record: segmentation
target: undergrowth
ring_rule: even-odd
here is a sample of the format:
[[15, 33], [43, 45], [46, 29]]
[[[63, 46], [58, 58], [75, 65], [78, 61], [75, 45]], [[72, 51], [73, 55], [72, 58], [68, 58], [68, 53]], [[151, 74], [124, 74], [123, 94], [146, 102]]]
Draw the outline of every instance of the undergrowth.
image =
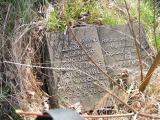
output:
[[74, 25], [77, 21], [79, 16], [83, 13], [87, 13], [91, 14], [84, 20], [85, 23], [90, 24], [96, 24], [96, 22], [101, 21], [103, 25], [104, 24], [115, 25], [119, 24], [123, 24], [125, 21], [126, 20], [122, 17], [119, 17], [119, 19], [117, 19], [117, 13], [111, 9], [105, 8], [104, 9], [98, 1], [94, 1], [90, 2], [87, 3], [82, 0], [72, 1], [72, 0], [65, 5], [64, 4], [64, 9], [59, 14], [58, 12], [55, 8], [55, 10], [51, 12], [50, 19], [48, 25], [50, 31], [59, 30], [64, 31], [65, 27], [69, 25]]
[[[3, 21], [4, 23], [7, 12], [9, 12], [9, 18], [7, 22], [6, 33], [13, 32], [15, 25], [16, 24], [27, 24], [31, 22], [29, 21], [33, 21], [37, 15], [36, 10], [35, 10], [37, 6], [35, 5], [39, 2], [42, 2], [46, 0], [0, 0], [0, 25], [1, 23], [3, 27]], [[10, 7], [11, 5], [10, 11], [7, 10], [10, 4]]]
[[[29, 39], [31, 41], [34, 46], [34, 41], [36, 41], [35, 43], [37, 43], [35, 48], [39, 48], [38, 44], [42, 43], [37, 40], [34, 39], [35, 36], [32, 36], [32, 31], [27, 30], [30, 35], [26, 34], [23, 29], [27, 29], [27, 28], [31, 22], [37, 20], [37, 10], [39, 6], [38, 7], [35, 5], [39, 5], [39, 2], [43, 2], [46, 0], [0, 0], [0, 28], [1, 26], [0, 33], [0, 38], [1, 52], [3, 48], [4, 53], [1, 57], [3, 56], [3, 60], [14, 61], [15, 63], [17, 59], [20, 62], [27, 62], [23, 60], [33, 60], [31, 56], [25, 54], [30, 53], [25, 49], [32, 45], [29, 44], [31, 43], [31, 42], [28, 43]], [[15, 109], [20, 108], [25, 108], [29, 107], [30, 109], [38, 108], [37, 109], [41, 107], [41, 104], [37, 103], [42, 99], [37, 99], [40, 95], [38, 97], [37, 93], [38, 93], [37, 89], [36, 92], [37, 97], [35, 100], [38, 105], [37, 105], [30, 107], [29, 106], [28, 101], [31, 102], [31, 100], [26, 99], [23, 97], [29, 96], [27, 92], [33, 90], [31, 87], [36, 84], [32, 83], [31, 82], [35, 81], [36, 77], [35, 78], [34, 70], [29, 70], [30, 73], [26, 73], [26, 69], [21, 70], [23, 69], [16, 68], [16, 66], [12, 66], [6, 65], [5, 64], [4, 72], [1, 67], [1, 71], [0, 75], [2, 78], [1, 74], [5, 74], [6, 73], [6, 69], [7, 67], [7, 71], [12, 71], [13, 75], [16, 70], [16, 78], [12, 79], [7, 77], [8, 78], [3, 79], [3, 83], [1, 79], [0, 82], [0, 120], [2, 119], [7, 120], [7, 119], [11, 120], [11, 119], [16, 120], [20, 120], [24, 119], [15, 113]], [[16, 46], [21, 44], [23, 47], [21, 48]], [[13, 43], [18, 39], [19, 39], [17, 44]], [[24, 82], [27, 81], [27, 84], [21, 82]], [[4, 47], [2, 44], [3, 42], [5, 45]], [[17, 50], [13, 50], [17, 48], [19, 49]], [[18, 73], [18, 70], [20, 70], [20, 73]], [[23, 89], [22, 86], [26, 86]], [[19, 77], [22, 75], [24, 77]], [[10, 85], [6, 87], [5, 85]], [[37, 88], [35, 86], [34, 89], [35, 89]], [[27, 88], [27, 86], [31, 86]], [[22, 94], [24, 95], [19, 95]]]
[[[83, 13], [87, 13], [91, 14], [84, 20], [85, 23], [90, 24], [99, 24], [99, 21], [101, 24], [114, 25], [112, 26], [117, 25], [124, 24], [128, 22], [128, 19], [126, 11], [124, 5], [123, 0], [117, 0], [116, 3], [112, 4], [104, 3], [98, 2], [100, 1], [92, 0], [91, 2], [87, 2], [83, 0], [68, 0], [69, 2], [63, 6], [65, 7], [59, 11], [56, 8], [51, 12], [50, 17], [48, 24], [49, 31], [64, 31], [66, 27], [66, 26], [75, 25], [77, 21], [79, 16]], [[15, 26], [25, 25], [29, 23], [34, 20], [37, 15], [36, 10], [35, 11], [33, 10], [37, 8], [34, 6], [37, 2], [43, 2], [46, 0], [0, 0], [0, 26], [3, 26], [5, 19], [7, 11], [9, 5], [11, 5], [11, 10], [9, 13], [9, 18], [7, 22], [5, 33], [6, 35], [8, 34], [12, 34], [16, 31], [13, 30], [17, 27]], [[153, 30], [154, 21], [153, 6], [151, 2], [151, 0], [143, 0], [145, 1], [141, 1], [141, 22], [143, 23], [146, 30], [149, 41], [155, 44]], [[132, 19], [137, 22], [138, 20], [138, 7], [137, 2], [134, 1], [136, 0], [127, 0], [128, 4], [129, 4], [130, 12]], [[10, 94], [10, 89], [6, 88], [8, 89], [4, 89], [2, 94], [0, 94], [0, 106], [1, 106], [3, 102], [7, 99]], [[160, 48], [160, 34], [158, 16], [159, 18], [158, 12], [159, 12], [157, 7], [156, 21], [157, 19], [157, 36], [156, 34], [158, 48]], [[12, 113], [11, 115], [14, 119], [18, 120], [20, 118], [14, 112], [10, 112]], [[32, 70], [29, 70], [29, 74], [26, 73], [23, 77], [33, 77], [28, 75], [32, 75]], [[19, 30], [20, 34], [19, 35], [23, 34], [23, 31]], [[27, 46], [27, 43], [24, 38], [23, 42], [26, 43], [25, 46]], [[30, 78], [27, 82], [28, 84], [31, 79]], [[14, 38], [10, 40], [13, 42]], [[1, 112], [2, 108], [0, 111], [0, 115], [1, 117]], [[19, 73], [23, 71], [19, 70]], [[15, 111], [13, 109], [13, 107], [11, 111]], [[33, 42], [34, 39], [30, 40]], [[15, 36], [15, 40], [16, 42], [16, 37]], [[29, 52], [25, 51], [26, 52], [25, 54]], [[19, 38], [18, 34], [17, 38]], [[15, 51], [16, 52], [20, 50]]]
[[[73, 25], [77, 22], [79, 16], [83, 13], [90, 13], [90, 14], [84, 21], [85, 23], [90, 24], [97, 24], [100, 20], [101, 24], [113, 25], [118, 25], [127, 23], [128, 21], [127, 13], [123, 0], [116, 1], [116, 2], [112, 4], [102, 3], [98, 1], [87, 2], [87, 3], [83, 0], [79, 0], [75, 1], [71, 0], [66, 4], [64, 5], [64, 9], [63, 9], [59, 12], [55, 8], [51, 13], [48, 25], [49, 31], [58, 31], [56, 30], [64, 31], [66, 27], [66, 26]], [[154, 45], [157, 43], [158, 48], [160, 48], [160, 33], [157, 32], [157, 39], [155, 43], [153, 29], [154, 23], [154, 14], [152, 1], [148, 0], [143, 0], [145, 1], [141, 1], [140, 10], [141, 24], [142, 22], [144, 26], [146, 31], [149, 42], [153, 44]], [[139, 13], [138, 8], [138, 2], [134, 0], [127, 0], [128, 6], [129, 6], [129, 10], [131, 17], [134, 22], [138, 22], [138, 17]], [[158, 8], [155, 9], [157, 10], [156, 16], [156, 20], [158, 20]], [[158, 23], [160, 21], [157, 21], [157, 25]], [[158, 7], [158, 3], [157, 6]]]

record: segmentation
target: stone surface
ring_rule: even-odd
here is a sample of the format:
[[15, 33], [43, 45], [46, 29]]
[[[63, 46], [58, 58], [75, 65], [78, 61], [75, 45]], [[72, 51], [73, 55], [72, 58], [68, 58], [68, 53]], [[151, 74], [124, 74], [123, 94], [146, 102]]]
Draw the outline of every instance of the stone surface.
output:
[[[48, 44], [51, 63], [52, 63], [52, 67], [61, 68], [67, 68], [60, 70], [54, 70], [54, 85], [57, 84], [58, 86], [58, 94], [60, 98], [60, 103], [65, 103], [69, 105], [74, 103], [81, 102], [85, 110], [89, 110], [94, 108], [96, 104], [105, 93], [103, 90], [95, 86], [93, 82], [97, 81], [94, 78], [98, 79], [107, 86], [109, 85], [109, 81], [92, 63], [85, 53], [78, 44], [72, 34], [68, 31], [65, 35], [62, 33], [51, 33], [48, 40]], [[114, 26], [116, 27], [108, 26], [100, 26], [88, 25], [84, 27], [74, 28], [75, 34], [91, 58], [96, 62], [97, 62], [100, 67], [107, 70], [109, 75], [112, 76], [114, 71], [118, 71], [123, 68], [126, 68], [131, 70], [139, 70], [137, 55], [136, 50], [132, 36], [129, 30], [128, 25]], [[151, 58], [149, 55], [151, 51], [148, 45], [143, 27], [141, 25], [141, 33], [140, 40], [143, 46], [141, 50], [143, 55], [144, 61], [142, 61], [148, 65], [144, 65], [145, 69], [151, 62]], [[138, 28], [135, 23], [134, 30], [137, 37], [138, 35]]]
[[[105, 61], [106, 67], [108, 67], [115, 70], [119, 71], [118, 70], [125, 68], [132, 70], [139, 70], [139, 60], [138, 60], [136, 48], [135, 43], [129, 28], [128, 24], [124, 25], [116, 26], [115, 27], [109, 26], [102, 26], [98, 27], [98, 30], [99, 40], [102, 48], [103, 54]], [[139, 28], [137, 24], [134, 24], [134, 32], [136, 36], [138, 43], [140, 43], [141, 43], [141, 47], [142, 46], [140, 50], [141, 50], [143, 61], [142, 60], [144, 69], [148, 68], [147, 66], [151, 64], [152, 60], [150, 55], [151, 51], [151, 50], [146, 40], [146, 35], [142, 25], [141, 24], [140, 31], [140, 41], [139, 38]], [[139, 48], [140, 48], [140, 44], [139, 44]]]
[[[85, 110], [89, 110], [94, 108], [95, 104], [99, 99], [101, 96], [102, 98], [103, 91], [99, 88], [95, 86], [93, 82], [96, 80], [91, 77], [93, 77], [102, 81], [107, 80], [104, 76], [90, 61], [90, 60], [85, 53], [77, 43], [74, 38], [70, 31], [66, 36], [64, 40], [60, 39], [58, 40], [59, 44], [55, 43], [53, 40], [49, 42], [51, 43], [53, 42], [53, 44], [50, 44], [51, 48], [60, 48], [58, 49], [63, 51], [60, 52], [62, 53], [56, 52], [58, 53], [52, 52], [51, 51], [54, 49], [50, 49], [50, 55], [57, 54], [57, 56], [59, 56], [57, 60], [56, 56], [53, 57], [52, 55], [51, 59], [53, 62], [52, 66], [54, 66], [55, 67], [58, 61], [61, 62], [59, 67], [64, 68], [69, 68], [72, 70], [62, 70], [60, 74], [59, 73], [59, 78], [58, 87], [59, 85], [58, 94], [60, 95], [61, 101], [71, 104], [73, 104], [80, 101], [85, 108]], [[97, 30], [95, 26], [89, 26], [85, 27], [75, 28], [74, 31], [76, 35], [79, 39], [82, 44], [89, 55], [89, 56], [93, 58], [94, 61], [98, 63], [98, 64], [101, 68], [105, 69], [105, 65], [103, 55], [101, 49], [100, 43], [98, 37]], [[55, 38], [55, 36], [51, 38]], [[56, 47], [55, 46], [55, 44], [57, 44]]]

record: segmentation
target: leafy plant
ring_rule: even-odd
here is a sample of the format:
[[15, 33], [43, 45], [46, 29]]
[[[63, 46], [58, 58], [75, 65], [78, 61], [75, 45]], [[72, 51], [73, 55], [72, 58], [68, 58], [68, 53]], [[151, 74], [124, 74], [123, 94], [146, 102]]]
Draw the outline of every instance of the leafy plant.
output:
[[62, 10], [60, 15], [56, 10], [55, 10], [51, 12], [49, 23], [49, 30], [52, 31], [57, 30], [61, 30], [63, 31], [67, 25], [73, 25], [77, 20], [81, 13], [86, 13], [88, 12], [90, 14], [85, 21], [85, 22], [89, 24], [93, 24], [98, 20], [102, 20], [100, 21], [104, 24], [115, 25], [119, 24], [124, 23], [125, 19], [124, 21], [123, 16], [118, 18], [117, 20], [117, 15], [115, 11], [107, 8], [103, 8], [101, 4], [97, 1], [87, 2], [89, 3], [87, 3], [82, 0], [73, 1], [71, 0], [65, 5], [63, 11]]
[[157, 33], [156, 38], [156, 42], [155, 45], [156, 43], [155, 47], [157, 45], [159, 51], [160, 49], [160, 33]]
[[57, 11], [56, 12], [55, 10], [51, 12], [50, 15], [49, 23], [48, 24], [49, 30], [54, 31], [56, 30], [57, 27], [58, 29], [59, 23]]
[[[56, 10], [52, 11], [50, 17], [49, 23], [48, 26], [50, 31], [61, 30], [59, 31], [64, 31], [66, 27], [66, 26], [75, 24], [77, 20], [81, 13], [84, 13], [89, 12], [90, 14], [85, 21], [88, 24], [95, 24], [97, 20], [100, 20], [102, 24], [113, 25], [117, 25], [126, 23], [128, 20], [127, 14], [125, 10], [122, 15], [117, 9], [118, 8], [124, 10], [124, 2], [123, 0], [118, 1], [117, 4], [116, 9], [115, 6], [111, 7], [106, 6], [104, 7], [99, 1], [85, 2], [83, 0], [79, 0], [73, 1], [75, 0], [71, 0], [66, 4], [65, 3], [64, 8], [62, 12], [61, 10], [61, 14]], [[149, 40], [154, 46], [155, 42], [154, 37], [153, 31], [154, 33], [153, 25], [154, 27], [154, 14], [152, 1], [148, 0], [143, 0], [145, 1], [141, 1], [140, 6], [140, 19], [144, 26]], [[139, 11], [138, 10], [138, 3], [132, 0], [127, 0], [127, 1], [129, 5], [129, 10], [131, 17], [134, 21], [138, 22]], [[158, 32], [157, 34], [157, 42], [159, 48], [160, 46], [160, 36]], [[156, 20], [158, 17], [158, 8], [156, 8], [157, 11], [156, 16]]]

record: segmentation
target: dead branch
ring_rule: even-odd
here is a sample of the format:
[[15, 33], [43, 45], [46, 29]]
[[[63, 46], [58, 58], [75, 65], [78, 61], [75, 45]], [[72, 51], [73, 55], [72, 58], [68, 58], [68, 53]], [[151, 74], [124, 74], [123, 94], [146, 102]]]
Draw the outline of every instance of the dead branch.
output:
[[[141, 5], [140, 7], [141, 3], [141, 2], [142, 1], [138, 0], [138, 19], [139, 17], [138, 23], [139, 29], [138, 27], [139, 32], [138, 30], [139, 34], [139, 36], [138, 37], [140, 38], [138, 38], [140, 43], [140, 48], [141, 46], [142, 44], [140, 39], [141, 35], [141, 29], [140, 31], [141, 27], [140, 29], [141, 21], [141, 13], [140, 9]], [[141, 81], [143, 81], [143, 76], [144, 78], [143, 74], [143, 70], [142, 59], [142, 52], [141, 48], [139, 49], [141, 58], [140, 62], [141, 61], [140, 65], [141, 71]]]
[[159, 63], [160, 65], [160, 52], [159, 52], [156, 57], [154, 61], [153, 62], [153, 63], [148, 71], [147, 75], [146, 75], [144, 80], [139, 87], [139, 89], [142, 93], [143, 92], [149, 83], [153, 73], [157, 67], [158, 65]]
[[82, 117], [87, 118], [108, 118], [121, 117], [130, 117], [134, 115], [134, 113], [128, 113], [126, 114], [122, 114], [108, 115], [82, 115]]
[[9, 15], [11, 8], [11, 3], [10, 5], [9, 3], [7, 12], [3, 25], [3, 37], [5, 32], [7, 24], [7, 23], [9, 16]]
[[[122, 114], [108, 115], [82, 115], [82, 117], [87, 118], [109, 118], [122, 117], [130, 117], [135, 115], [135, 113], [128, 113], [126, 114]], [[157, 116], [144, 113], [137, 113], [137, 115], [142, 116], [147, 118], [156, 119], [160, 119], [160, 116]]]
[[[130, 31], [131, 32], [134, 39], [135, 47], [136, 45], [136, 50], [139, 62], [140, 69], [141, 73], [141, 81], [143, 81], [143, 71], [142, 58], [139, 47], [137, 41], [136, 36], [133, 29], [133, 21], [132, 21], [128, 6], [126, 0], [124, 0], [125, 5], [127, 12], [129, 21], [129, 25]], [[139, 29], [140, 29], [140, 28], [139, 27]], [[140, 37], [140, 34], [139, 35]], [[140, 47], [141, 47], [141, 46], [140, 45]]]
[[153, 4], [154, 16], [154, 24], [153, 29], [154, 31], [153, 32], [154, 36], [155, 46], [157, 50], [158, 53], [158, 46], [157, 42], [156, 29], [156, 0], [153, 0]]

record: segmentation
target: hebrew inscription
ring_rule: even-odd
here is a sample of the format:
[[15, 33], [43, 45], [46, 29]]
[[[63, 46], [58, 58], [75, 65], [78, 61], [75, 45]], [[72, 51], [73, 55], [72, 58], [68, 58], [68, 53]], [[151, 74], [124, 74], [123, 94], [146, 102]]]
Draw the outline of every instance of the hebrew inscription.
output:
[[[96, 104], [105, 93], [102, 89], [97, 87], [94, 83], [97, 79], [99, 80], [107, 86], [110, 84], [108, 78], [103, 75], [98, 69], [90, 60], [84, 51], [79, 45], [75, 39], [70, 31], [67, 31], [66, 34], [62, 33], [51, 33], [48, 40], [48, 44], [51, 63], [52, 63], [52, 67], [61, 68], [63, 69], [53, 71], [54, 76], [54, 80], [58, 87], [58, 94], [60, 98], [60, 101], [69, 104], [73, 104], [79, 102], [81, 102], [85, 110], [90, 110], [94, 108]], [[132, 70], [139, 70], [139, 65], [135, 43], [129, 28], [128, 25], [114, 26], [116, 27], [108, 26], [100, 26], [88, 25], [84, 27], [73, 28], [74, 32], [79, 41], [84, 47], [88, 54], [101, 68], [106, 70], [110, 76], [113, 76], [113, 71], [117, 71], [122, 68], [126, 68]], [[146, 40], [145, 32], [142, 25], [140, 28], [140, 38], [138, 35], [138, 26], [134, 23], [134, 31], [137, 38], [138, 45], [142, 53], [143, 59], [143, 65], [146, 69], [148, 64], [149, 66], [152, 60], [150, 55], [151, 51], [148, 44]]]
[[[137, 56], [137, 52], [134, 39], [133, 38], [128, 25], [126, 24], [127, 25], [115, 26], [116, 27], [108, 26], [102, 26], [98, 27], [98, 32], [99, 38], [103, 53], [105, 61], [106, 66], [107, 66], [115, 70], [118, 70], [122, 68], [127, 68], [132, 70], [135, 69], [137, 70], [137, 67], [139, 70], [139, 61]], [[139, 36], [139, 29], [138, 25], [134, 24], [134, 31], [138, 45], [142, 54], [142, 60], [143, 58], [142, 64], [143, 62], [143, 68], [146, 68], [146, 65], [149, 65], [151, 62], [151, 56], [149, 55], [151, 51], [147, 42], [145, 32], [142, 25], [140, 28], [140, 37]], [[141, 43], [141, 48], [140, 46]], [[140, 38], [140, 40], [138, 39]]]
[[[59, 61], [62, 61], [60, 67], [69, 69], [71, 70], [62, 70], [61, 74], [59, 74], [59, 78], [58, 87], [59, 85], [58, 93], [60, 96], [62, 101], [64, 101], [71, 104], [72, 103], [81, 102], [85, 109], [85, 110], [89, 110], [94, 108], [95, 105], [103, 95], [104, 91], [96, 86], [93, 82], [97, 81], [94, 79], [97, 79], [103, 82], [104, 81], [108, 82], [107, 78], [99, 71], [97, 67], [93, 64], [85, 53], [75, 40], [73, 36], [70, 31], [68, 31], [63, 40], [59, 39], [59, 44], [57, 44], [57, 49], [59, 45], [60, 50], [61, 48], [61, 53], [58, 53], [61, 58], [61, 60], [59, 56]], [[97, 32], [97, 28], [94, 26], [86, 26], [88, 27], [75, 28], [74, 31], [76, 36], [78, 37], [79, 41], [84, 47], [87, 52], [88, 55], [103, 69], [105, 69], [105, 65], [103, 56]], [[54, 64], [57, 64], [53, 61], [57, 61], [56, 57], [50, 57]], [[50, 45], [51, 49], [52, 48], [54, 46]], [[51, 54], [54, 52], [50, 53]]]

